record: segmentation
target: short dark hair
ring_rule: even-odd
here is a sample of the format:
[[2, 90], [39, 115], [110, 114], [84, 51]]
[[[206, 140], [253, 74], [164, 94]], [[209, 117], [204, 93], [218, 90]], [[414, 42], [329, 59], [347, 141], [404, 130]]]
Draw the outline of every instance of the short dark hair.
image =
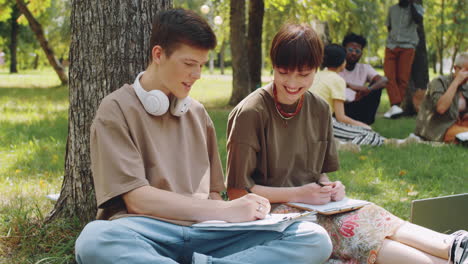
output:
[[351, 33], [347, 35], [343, 38], [342, 44], [344, 48], [348, 43], [353, 42], [360, 44], [364, 49], [367, 44], [367, 40], [363, 36], [355, 34], [356, 33]]
[[343, 46], [337, 45], [339, 44], [329, 44], [325, 46], [324, 53], [324, 57], [322, 66], [325, 67], [330, 67], [335, 68], [341, 66], [344, 62], [346, 58], [346, 51]]
[[312, 27], [306, 24], [299, 24], [290, 23], [283, 25], [273, 39], [270, 51], [270, 58], [274, 67], [284, 68], [290, 70], [301, 69], [306, 68], [315, 69], [319, 67], [322, 61], [323, 55], [323, 45], [320, 37], [312, 28]]
[[166, 55], [169, 57], [180, 44], [186, 44], [197, 48], [211, 50], [216, 46], [216, 37], [213, 31], [207, 22], [201, 17], [193, 11], [181, 9], [171, 9], [158, 12], [153, 19], [149, 55], [150, 60], [152, 60], [152, 50], [154, 46], [159, 45], [163, 48]]

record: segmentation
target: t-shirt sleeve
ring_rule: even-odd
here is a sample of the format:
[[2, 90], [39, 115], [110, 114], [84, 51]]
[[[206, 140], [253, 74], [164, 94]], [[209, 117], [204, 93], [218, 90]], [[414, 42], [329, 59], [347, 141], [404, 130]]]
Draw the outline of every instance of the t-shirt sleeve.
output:
[[330, 81], [329, 85], [331, 93], [332, 99], [335, 100], [339, 100], [344, 101], [345, 99], [346, 82], [345, 81], [342, 77], [336, 74], [331, 78], [329, 79]]
[[438, 101], [442, 97], [445, 92], [445, 89], [442, 77], [439, 77], [434, 79], [429, 83], [428, 87], [428, 91], [430, 98], [432, 101], [432, 105], [436, 106]]
[[248, 145], [243, 143], [239, 143], [234, 141], [235, 142], [229, 142], [227, 148], [227, 184], [228, 188], [242, 189], [246, 187], [249, 188], [253, 187], [255, 183], [251, 176], [255, 169], [256, 165], [257, 154], [252, 147]]
[[121, 195], [134, 189], [148, 184], [145, 174], [142, 158], [131, 137], [126, 122], [122, 113], [116, 102], [104, 99], [99, 108], [91, 127], [90, 140], [91, 164], [98, 208], [103, 208], [111, 206], [116, 202], [121, 202]]
[[374, 77], [378, 75], [378, 73], [371, 65], [367, 64], [365, 64], [366, 70], [366, 78], [368, 83], [370, 83]]
[[321, 173], [326, 173], [336, 171], [339, 169], [339, 162], [338, 153], [336, 147], [336, 142], [333, 135], [333, 128], [331, 115], [329, 115], [328, 118], [328, 123], [327, 127], [328, 131], [327, 136], [327, 142], [328, 142], [325, 154], [324, 162]]
[[223, 170], [219, 153], [218, 149], [216, 133], [214, 125], [209, 115], [205, 111], [207, 120], [207, 146], [210, 163], [210, 192], [220, 192], [225, 190], [224, 178], [223, 174]]
[[254, 111], [243, 111], [238, 109], [234, 109], [229, 116], [227, 134], [227, 188], [236, 188], [238, 189], [247, 187], [249, 188], [256, 184], [251, 177], [255, 170], [257, 161], [257, 154], [260, 148], [259, 131], [260, 121], [258, 117], [258, 113]]

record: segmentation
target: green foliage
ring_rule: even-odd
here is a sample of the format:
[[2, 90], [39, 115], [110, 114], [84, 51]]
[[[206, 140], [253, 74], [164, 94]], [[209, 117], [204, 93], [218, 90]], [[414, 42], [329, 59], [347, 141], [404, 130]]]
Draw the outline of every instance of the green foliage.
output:
[[[68, 59], [68, 55], [70, 40], [70, 1], [64, 0], [30, 0], [28, 6], [28, 8], [43, 27], [47, 40], [58, 58]], [[38, 56], [38, 66], [50, 65], [35, 36], [28, 26], [28, 22], [23, 15], [17, 20], [20, 24], [18, 39], [18, 47], [17, 54], [18, 64], [20, 69], [30, 69], [35, 67], [36, 56]], [[10, 29], [11, 7], [16, 4], [14, 0], [0, 0], [0, 51], [5, 51], [7, 63], [10, 61], [10, 49], [9, 51], [11, 28]]]
[[[55, 87], [59, 82], [57, 77], [52, 70], [10, 76], [4, 71], [0, 73], [0, 79], [8, 82], [0, 84], [0, 164], [0, 263], [73, 263], [73, 250], [74, 242], [82, 227], [73, 218], [44, 225], [43, 220], [54, 205], [44, 197], [50, 193], [58, 193], [61, 189], [67, 132], [68, 90]], [[466, 192], [468, 188], [468, 168], [463, 164], [468, 158], [467, 149], [457, 146], [434, 147], [424, 144], [412, 145], [397, 148], [393, 146], [373, 147], [363, 147], [361, 153], [339, 152], [341, 168], [338, 172], [331, 173], [329, 178], [344, 181], [349, 196], [369, 200], [385, 208], [396, 215], [405, 219], [409, 218], [411, 200]], [[194, 85], [191, 96], [201, 101], [207, 106], [216, 129], [220, 154], [225, 168], [226, 146], [226, 123], [230, 108], [223, 107], [230, 96], [231, 82], [230, 77], [221, 77], [205, 76]], [[381, 115], [388, 107], [388, 98], [384, 94], [378, 117], [373, 127], [386, 137], [403, 138], [413, 131], [415, 119], [411, 117], [394, 120], [383, 119]], [[31, 88], [31, 84], [36, 84], [36, 88]]]

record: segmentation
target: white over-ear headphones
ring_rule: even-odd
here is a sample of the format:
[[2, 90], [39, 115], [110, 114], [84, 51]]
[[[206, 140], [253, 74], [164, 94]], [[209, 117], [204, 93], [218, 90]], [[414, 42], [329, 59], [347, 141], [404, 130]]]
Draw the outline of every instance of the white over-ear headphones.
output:
[[169, 105], [171, 106], [170, 109], [171, 114], [175, 116], [181, 116], [186, 113], [189, 109], [191, 104], [191, 100], [188, 96], [183, 99], [177, 99], [175, 96], [170, 104], [168, 97], [162, 91], [158, 90], [152, 90], [148, 92], [143, 89], [139, 81], [140, 77], [145, 73], [143, 72], [139, 73], [134, 82], [133, 86], [136, 93], [145, 110], [150, 114], [156, 116], [160, 116], [164, 114], [168, 111]]

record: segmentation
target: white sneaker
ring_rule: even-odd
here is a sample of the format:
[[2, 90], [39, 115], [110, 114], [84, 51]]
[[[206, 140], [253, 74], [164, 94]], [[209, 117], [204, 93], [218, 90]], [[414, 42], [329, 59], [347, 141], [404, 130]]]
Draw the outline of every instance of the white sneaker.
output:
[[403, 109], [396, 105], [393, 105], [384, 115], [385, 118], [395, 118], [401, 116], [403, 113]]
[[449, 251], [449, 262], [450, 260], [455, 264], [467, 264], [468, 262], [468, 232], [463, 230], [460, 230], [456, 232], [451, 235], [455, 238], [454, 239]]

